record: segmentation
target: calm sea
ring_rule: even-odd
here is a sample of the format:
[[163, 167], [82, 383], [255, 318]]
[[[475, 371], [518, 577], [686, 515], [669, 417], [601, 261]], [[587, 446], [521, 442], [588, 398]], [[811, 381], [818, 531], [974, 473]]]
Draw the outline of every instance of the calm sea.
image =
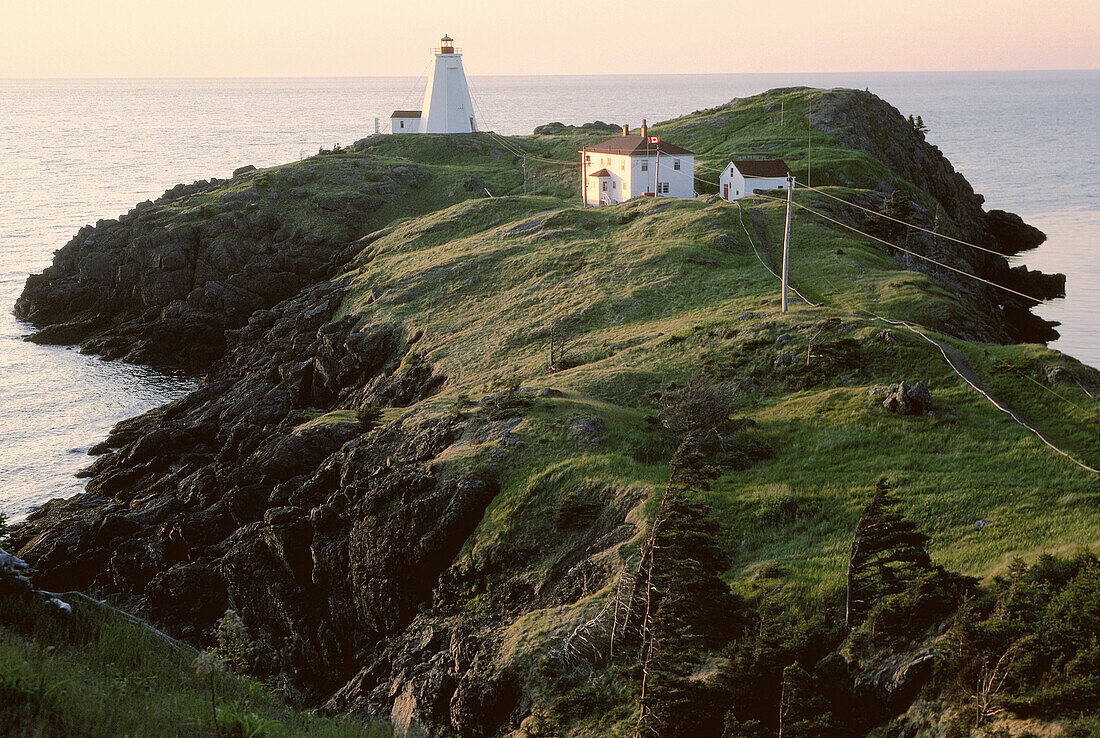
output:
[[[82, 224], [121, 214], [141, 200], [154, 198], [175, 183], [226, 175], [241, 164], [274, 165], [372, 134], [378, 118], [385, 133], [392, 109], [418, 106], [425, 79], [408, 78], [0, 81], [0, 511], [17, 518], [46, 499], [78, 493], [83, 484], [72, 475], [90, 462], [86, 449], [103, 438], [114, 423], [185, 393], [194, 385], [183, 378], [117, 362], [104, 362], [65, 348], [37, 346], [20, 340], [31, 328], [16, 321], [10, 311], [28, 273], [41, 271]], [[556, 120], [568, 123], [658, 121], [783, 85], [868, 88], [907, 113], [920, 114], [930, 130], [929, 136], [993, 207], [1015, 211], [1049, 235], [1047, 244], [1019, 260], [1035, 268], [1068, 273], [1068, 298], [1043, 305], [1039, 314], [1064, 323], [1057, 348], [1100, 367], [1100, 261], [1094, 255], [1100, 232], [1100, 71], [1070, 72], [640, 76], [470, 77], [482, 127], [509, 134], [529, 133], [535, 125]]]

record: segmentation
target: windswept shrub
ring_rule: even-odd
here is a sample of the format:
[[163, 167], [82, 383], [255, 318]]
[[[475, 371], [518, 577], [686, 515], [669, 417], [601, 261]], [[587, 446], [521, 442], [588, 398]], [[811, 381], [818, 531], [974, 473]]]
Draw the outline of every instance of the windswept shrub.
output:
[[735, 407], [735, 395], [732, 386], [715, 382], [706, 375], [699, 375], [691, 380], [686, 387], [666, 390], [660, 396], [658, 418], [663, 425], [678, 436], [706, 435], [722, 431]]

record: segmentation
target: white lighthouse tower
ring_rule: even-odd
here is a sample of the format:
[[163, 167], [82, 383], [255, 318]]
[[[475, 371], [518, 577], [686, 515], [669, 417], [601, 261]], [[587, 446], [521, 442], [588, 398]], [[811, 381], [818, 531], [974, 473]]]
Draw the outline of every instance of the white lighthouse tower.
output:
[[435, 58], [434, 71], [426, 88], [420, 120], [419, 133], [462, 133], [477, 132], [477, 127], [472, 101], [463, 68], [460, 50], [455, 48], [453, 39], [446, 35], [441, 40], [440, 47], [432, 50]]

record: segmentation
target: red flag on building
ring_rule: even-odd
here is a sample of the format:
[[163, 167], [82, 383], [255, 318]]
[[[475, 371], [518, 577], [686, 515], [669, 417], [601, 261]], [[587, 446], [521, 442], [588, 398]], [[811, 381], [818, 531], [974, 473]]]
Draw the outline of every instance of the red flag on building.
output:
[[660, 142], [660, 137], [656, 136], [652, 136], [648, 137], [647, 142], [651, 144], [656, 144]]

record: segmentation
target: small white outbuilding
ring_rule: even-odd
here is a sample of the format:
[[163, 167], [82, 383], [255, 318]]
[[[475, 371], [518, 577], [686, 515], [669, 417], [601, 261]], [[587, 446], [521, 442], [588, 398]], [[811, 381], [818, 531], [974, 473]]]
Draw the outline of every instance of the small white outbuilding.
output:
[[694, 153], [686, 149], [661, 141], [659, 137], [649, 135], [644, 119], [640, 134], [629, 134], [627, 126], [623, 126], [623, 134], [582, 150], [582, 185], [583, 199], [586, 205], [601, 205], [618, 203], [640, 196], [657, 196], [689, 199], [695, 196], [694, 185]]
[[751, 195], [760, 190], [777, 189], [786, 189], [790, 168], [781, 160], [748, 160], [744, 161], [731, 161], [725, 168], [719, 178], [722, 198], [728, 201]]
[[391, 116], [391, 133], [397, 134], [404, 133], [419, 133], [421, 118], [421, 110], [395, 110]]

